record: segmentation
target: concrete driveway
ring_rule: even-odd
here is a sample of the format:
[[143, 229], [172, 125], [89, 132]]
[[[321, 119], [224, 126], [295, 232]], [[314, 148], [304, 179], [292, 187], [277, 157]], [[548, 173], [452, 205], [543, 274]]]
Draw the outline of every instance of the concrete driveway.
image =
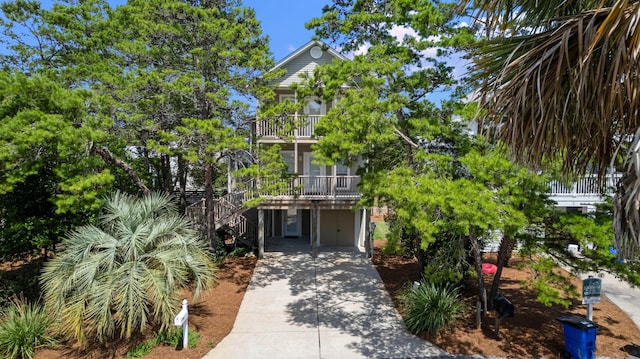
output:
[[203, 358], [222, 358], [423, 358], [451, 357], [435, 345], [415, 337], [406, 330], [401, 318], [394, 307], [373, 264], [359, 252], [324, 251], [315, 259], [305, 252], [267, 252], [264, 259], [259, 261], [243, 300], [232, 332]]

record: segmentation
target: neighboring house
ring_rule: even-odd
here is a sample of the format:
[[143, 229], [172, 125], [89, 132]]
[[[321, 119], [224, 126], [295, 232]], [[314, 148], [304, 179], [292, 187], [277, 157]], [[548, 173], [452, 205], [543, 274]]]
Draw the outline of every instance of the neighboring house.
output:
[[[586, 213], [595, 211], [595, 205], [606, 202], [606, 197], [602, 194], [601, 189], [598, 183], [598, 179], [596, 175], [586, 175], [569, 184], [565, 184], [557, 181], [552, 181], [549, 185], [549, 198], [556, 202], [556, 206], [562, 210], [582, 213]], [[615, 173], [606, 176], [605, 181], [604, 190], [607, 195], [613, 195], [615, 188], [621, 176], [621, 173]]]
[[269, 121], [258, 118], [254, 129], [257, 146], [271, 146], [277, 144], [282, 148], [281, 154], [288, 166], [288, 171], [295, 176], [285, 191], [264, 196], [263, 201], [257, 208], [258, 252], [262, 252], [272, 238], [299, 244], [307, 243], [312, 251], [317, 247], [332, 247], [336, 246], [355, 247], [364, 247], [369, 221], [369, 211], [355, 207], [360, 197], [358, 189], [360, 178], [355, 175], [358, 165], [349, 167], [337, 162], [331, 165], [320, 165], [315, 162], [312, 147], [319, 139], [314, 136], [315, 126], [330, 109], [333, 104], [324, 102], [317, 98], [300, 98], [291, 88], [291, 84], [299, 82], [303, 73], [312, 74], [316, 66], [329, 63], [335, 59], [348, 60], [343, 56], [319, 41], [310, 41], [277, 63], [272, 70], [285, 69], [286, 73], [274, 82], [279, 101], [289, 101], [303, 105], [301, 110], [292, 115], [302, 125], [283, 136], [282, 129]]

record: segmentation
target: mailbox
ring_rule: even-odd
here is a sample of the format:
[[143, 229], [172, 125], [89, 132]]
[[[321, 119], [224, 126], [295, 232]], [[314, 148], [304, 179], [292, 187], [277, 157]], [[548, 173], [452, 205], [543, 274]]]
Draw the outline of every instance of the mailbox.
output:
[[184, 309], [179, 312], [179, 314], [175, 317], [174, 321], [174, 325], [177, 326], [183, 326], [187, 321], [188, 316], [188, 312]]
[[514, 307], [512, 303], [505, 297], [499, 293], [493, 300], [493, 306], [497, 313], [502, 317], [514, 317]]

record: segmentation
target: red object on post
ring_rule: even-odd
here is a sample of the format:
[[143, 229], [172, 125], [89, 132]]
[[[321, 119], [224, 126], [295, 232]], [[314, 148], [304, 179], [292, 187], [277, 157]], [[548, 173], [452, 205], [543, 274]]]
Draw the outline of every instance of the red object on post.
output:
[[497, 269], [497, 266], [493, 264], [487, 263], [483, 263], [482, 265], [482, 269], [483, 273], [488, 274], [492, 274], [496, 273]]

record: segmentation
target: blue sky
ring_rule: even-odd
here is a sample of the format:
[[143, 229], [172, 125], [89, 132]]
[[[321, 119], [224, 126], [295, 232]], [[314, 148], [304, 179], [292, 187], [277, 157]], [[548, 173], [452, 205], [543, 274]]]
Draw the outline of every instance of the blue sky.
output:
[[[333, 2], [330, 0], [242, 0], [243, 6], [254, 8], [256, 12], [256, 16], [261, 23], [263, 30], [263, 34], [268, 35], [270, 40], [270, 47], [276, 61], [278, 61], [286, 56], [291, 52], [311, 40], [312, 36], [314, 35], [313, 31], [305, 29], [304, 24], [313, 18], [321, 15], [322, 7]], [[113, 7], [126, 3], [126, 0], [107, 0]], [[41, 0], [42, 4], [46, 7], [50, 7], [52, 0]]]
[[[324, 6], [332, 3], [332, 0], [242, 0], [243, 5], [255, 9], [256, 16], [261, 23], [264, 35], [268, 35], [270, 42], [270, 48], [275, 61], [279, 61], [295, 50], [311, 40], [314, 35], [313, 30], [307, 30], [304, 25], [313, 18], [320, 17]], [[437, 103], [446, 95], [447, 91], [443, 93], [434, 93], [429, 97]], [[126, 0], [107, 0], [114, 7], [126, 3]], [[52, 0], [40, 0], [45, 7], [51, 6]], [[455, 74], [459, 77], [463, 70], [461, 66], [457, 66]], [[458, 65], [462, 62], [455, 58], [454, 63]]]
[[329, 0], [243, 0], [244, 5], [255, 9], [257, 18], [261, 21], [264, 34], [269, 36], [270, 40], [270, 47], [276, 61], [280, 60], [299, 47], [310, 41], [314, 32], [305, 28], [304, 24], [313, 18], [321, 16], [321, 11], [324, 6], [332, 2]]

